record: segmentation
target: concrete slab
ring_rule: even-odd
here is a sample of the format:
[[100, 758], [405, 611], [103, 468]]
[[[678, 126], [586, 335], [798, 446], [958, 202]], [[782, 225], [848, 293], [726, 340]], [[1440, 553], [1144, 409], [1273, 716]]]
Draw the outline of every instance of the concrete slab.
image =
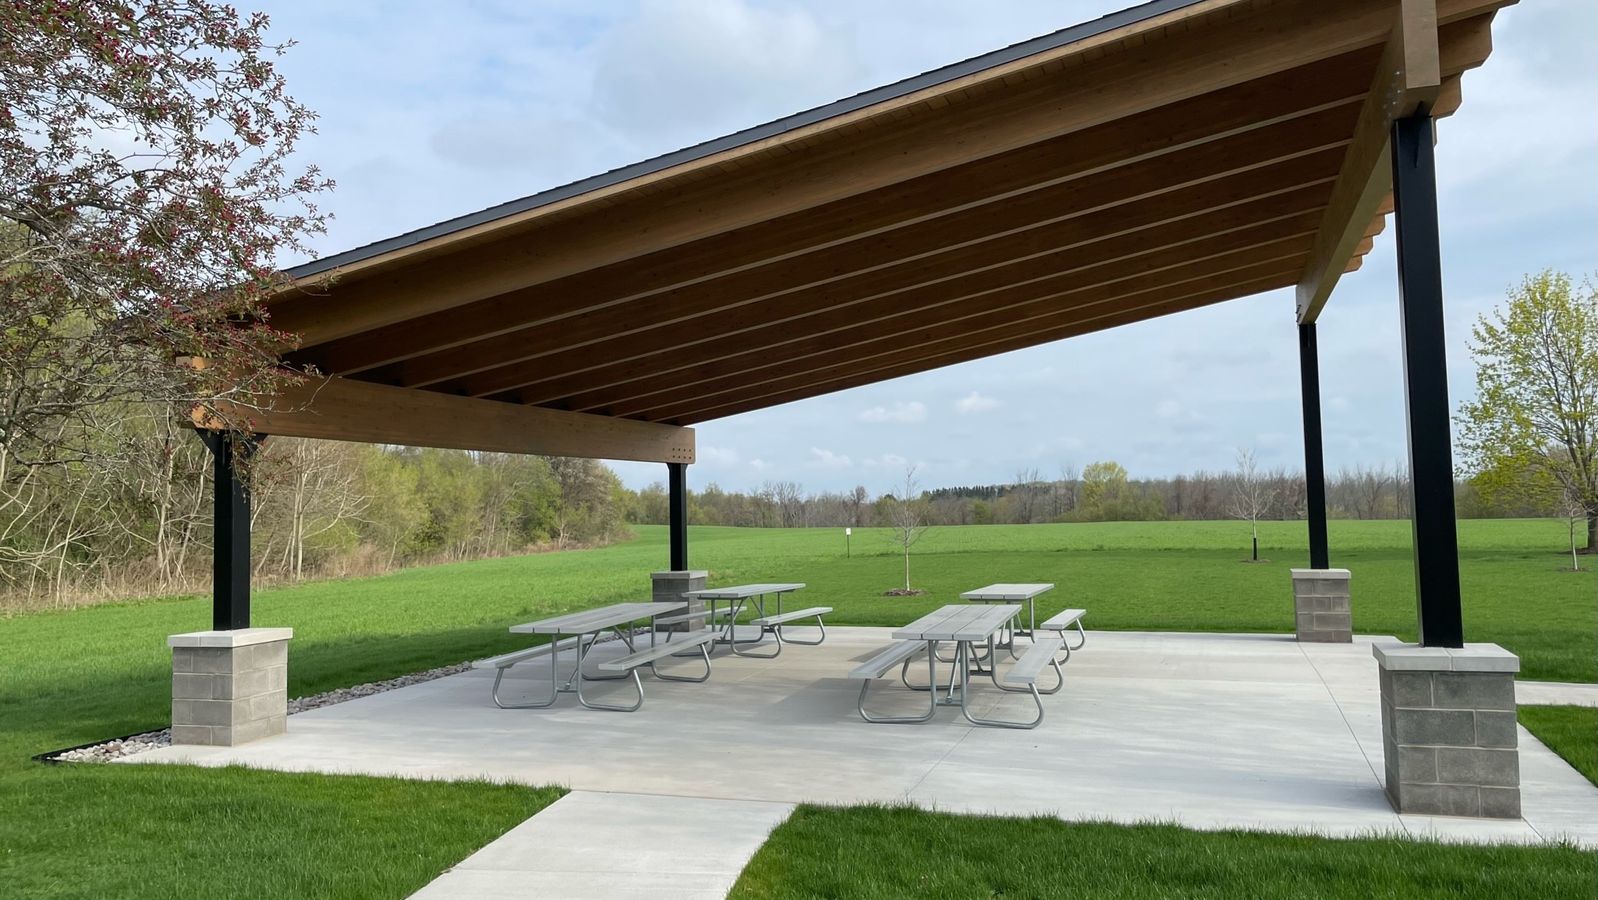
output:
[[725, 896], [745, 865], [770, 832], [792, 812], [793, 804], [574, 791], [461, 862], [412, 897], [422, 900], [525, 898], [720, 898]]
[[1598, 684], [1518, 681], [1516, 689], [1517, 703], [1521, 705], [1565, 705], [1598, 707]]
[[[1298, 830], [1334, 835], [1399, 832], [1478, 841], [1573, 839], [1598, 845], [1598, 790], [1524, 731], [1521, 735], [1524, 819], [1505, 822], [1400, 818], [1388, 805], [1381, 788], [1382, 749], [1377, 669], [1369, 637], [1347, 644], [1301, 644], [1290, 636], [1094, 632], [1066, 667], [1066, 688], [1045, 700], [1046, 720], [1034, 731], [972, 727], [951, 707], [925, 725], [869, 725], [854, 712], [858, 687], [843, 675], [889, 640], [890, 629], [835, 628], [821, 647], [788, 647], [776, 661], [716, 655], [712, 679], [703, 685], [645, 681], [647, 702], [635, 715], [584, 710], [568, 695], [548, 710], [499, 710], [490, 702], [491, 673], [474, 671], [290, 717], [288, 734], [234, 748], [173, 747], [128, 758], [138, 763], [240, 764], [278, 769], [443, 778], [489, 778], [594, 791], [769, 802], [907, 802], [943, 809], [1133, 822], [1155, 819], [1194, 827]], [[981, 715], [1027, 716], [1031, 701], [976, 681]], [[874, 710], [911, 712], [926, 699], [883, 681], [872, 692]], [[544, 662], [512, 669], [512, 684], [533, 691], [549, 673]]]

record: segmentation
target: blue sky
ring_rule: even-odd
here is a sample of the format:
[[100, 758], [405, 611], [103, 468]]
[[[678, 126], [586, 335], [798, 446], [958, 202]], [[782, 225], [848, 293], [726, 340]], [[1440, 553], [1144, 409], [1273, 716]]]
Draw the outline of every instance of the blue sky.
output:
[[[324, 206], [337, 217], [314, 248], [319, 255], [336, 252], [694, 143], [1113, 11], [1124, 0], [878, 0], [679, 0], [415, 2], [256, 0], [272, 16], [274, 34], [300, 42], [281, 63], [294, 94], [322, 116], [304, 151], [339, 182]], [[1139, 477], [1231, 468], [1237, 447], [1252, 447], [1266, 466], [1302, 467], [1296, 343], [1291, 292], [1279, 292], [702, 425], [691, 484], [747, 489], [767, 480], [796, 480], [807, 489], [890, 488], [912, 462], [925, 486], [1004, 482], [1031, 467], [1053, 476], [1066, 466], [1113, 458]], [[1525, 273], [1551, 267], [1578, 273], [1598, 269], [1598, 7], [1592, 0], [1525, 0], [1498, 14], [1493, 58], [1465, 78], [1463, 109], [1441, 124], [1438, 154], [1452, 400], [1471, 395], [1474, 375], [1466, 348], [1470, 324]], [[1362, 270], [1343, 279], [1319, 327], [1327, 466], [1396, 465], [1405, 455], [1400, 343], [1391, 233], [1381, 236]], [[616, 470], [634, 487], [661, 479], [660, 466], [619, 463]]]

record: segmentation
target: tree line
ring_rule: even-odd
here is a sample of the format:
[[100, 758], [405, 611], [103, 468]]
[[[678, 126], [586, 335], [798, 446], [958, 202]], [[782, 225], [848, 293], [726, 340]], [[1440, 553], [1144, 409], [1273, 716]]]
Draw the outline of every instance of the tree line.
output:
[[[1071, 522], [1251, 519], [1238, 505], [1240, 495], [1253, 495], [1254, 515], [1261, 520], [1294, 520], [1306, 517], [1304, 474], [1282, 468], [1255, 472], [1250, 480], [1237, 472], [1200, 471], [1175, 477], [1134, 479], [1115, 461], [1099, 461], [1082, 467], [1062, 466], [1057, 477], [1044, 477], [1038, 469], [1023, 470], [1009, 483], [942, 487], [919, 492], [925, 523], [937, 526]], [[768, 481], [750, 491], [727, 490], [712, 482], [689, 495], [689, 521], [695, 524], [777, 528], [890, 526], [896, 522], [898, 498], [892, 489], [875, 496], [864, 484], [847, 491], [807, 491], [796, 481]], [[1328, 517], [1340, 519], [1403, 519], [1410, 515], [1410, 482], [1405, 467], [1361, 465], [1341, 468], [1327, 477]], [[1473, 477], [1456, 482], [1457, 508], [1462, 518], [1562, 516], [1557, 503], [1530, 492], [1484, 491]], [[664, 525], [667, 519], [666, 486], [657, 483], [640, 490], [630, 508], [630, 522]]]
[[[624, 536], [632, 497], [609, 468], [594, 460], [380, 446], [277, 437], [266, 439], [249, 464], [254, 579], [264, 583], [313, 577], [369, 574], [403, 566], [599, 544]], [[211, 575], [212, 456], [191, 430], [170, 417], [132, 411], [84, 446], [95, 451], [51, 466], [21, 466], [0, 442], [0, 608], [64, 605], [96, 598], [201, 591]]]

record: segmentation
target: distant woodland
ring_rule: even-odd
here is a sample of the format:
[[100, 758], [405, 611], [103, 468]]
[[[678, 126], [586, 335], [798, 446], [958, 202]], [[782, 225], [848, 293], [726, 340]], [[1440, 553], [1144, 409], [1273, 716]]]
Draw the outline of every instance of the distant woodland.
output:
[[[607, 466], [595, 461], [270, 438], [251, 465], [254, 574], [259, 583], [371, 574], [405, 566], [598, 545], [626, 537], [631, 523], [662, 524], [668, 517], [663, 484], [630, 491]], [[73, 605], [98, 599], [204, 590], [209, 578], [212, 485], [210, 454], [191, 431], [162, 417], [130, 416], [96, 434], [107, 446], [76, 461], [0, 471], [0, 606], [11, 609]], [[690, 523], [755, 527], [825, 527], [889, 525], [908, 499], [922, 524], [935, 526], [1087, 521], [1248, 518], [1297, 519], [1305, 515], [1303, 475], [1287, 471], [1207, 472], [1161, 479], [1133, 479], [1115, 462], [1095, 462], [1079, 469], [1066, 464], [1051, 478], [1029, 469], [1007, 484], [934, 488], [907, 499], [862, 485], [848, 492], [809, 492], [796, 481], [771, 481], [750, 492], [729, 491], [707, 482], [690, 495]], [[1408, 516], [1408, 482], [1402, 470], [1364, 467], [1337, 472], [1328, 482], [1330, 514], [1342, 518], [1391, 518]], [[1557, 515], [1557, 509], [1487, 505], [1466, 481], [1459, 486], [1461, 515]]]

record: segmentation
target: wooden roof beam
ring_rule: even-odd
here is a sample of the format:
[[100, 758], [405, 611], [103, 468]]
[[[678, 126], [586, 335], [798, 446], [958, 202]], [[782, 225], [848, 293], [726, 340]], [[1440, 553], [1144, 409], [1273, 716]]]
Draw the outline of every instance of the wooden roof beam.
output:
[[1024, 253], [1025, 235], [1113, 208], [1138, 204], [1180, 203], [1198, 185], [1227, 179], [1235, 193], [1248, 180], [1271, 178], [1277, 169], [1319, 158], [1326, 173], [1334, 171], [1356, 109], [1352, 104], [1326, 110], [1305, 120], [1245, 134], [1190, 150], [1181, 157], [1164, 157], [1104, 173], [1084, 183], [1070, 183], [957, 215], [925, 222], [873, 240], [789, 260], [655, 296], [646, 303], [611, 306], [547, 327], [520, 331], [405, 362], [391, 370], [374, 370], [373, 379], [415, 387], [449, 383], [475, 396], [490, 392], [477, 387], [495, 377], [474, 378], [480, 373], [524, 363], [537, 370], [541, 358], [587, 349], [589, 356], [640, 343], [665, 348], [679, 343], [676, 335], [708, 332], [730, 317], [750, 319], [876, 293], [933, 276], [934, 271], [967, 271], [1002, 263]]
[[[1321, 0], [1269, 3], [1224, 22], [1198, 25], [1176, 39], [1147, 41], [1102, 56], [1067, 78], [1035, 78], [971, 104], [950, 103], [931, 116], [922, 108], [904, 116], [878, 115], [842, 129], [832, 125], [767, 143], [773, 154], [730, 175], [720, 171], [715, 184], [624, 205], [604, 200], [580, 220], [565, 220], [531, 240], [525, 228], [497, 251], [506, 258], [491, 266], [454, 265], [435, 255], [424, 268], [393, 267], [335, 289], [332, 298], [300, 297], [273, 304], [273, 326], [298, 334], [311, 346], [502, 293], [792, 213], [1265, 76], [1289, 68], [1379, 44], [1385, 37], [1391, 8], [1386, 0], [1341, 0], [1335, 15], [1327, 15]], [[1486, 0], [1442, 0], [1456, 9], [1485, 5]], [[802, 153], [783, 153], [798, 140], [816, 144]], [[695, 163], [700, 170], [718, 164], [709, 158]], [[928, 103], [942, 98], [934, 92], [917, 100]], [[955, 96], [968, 86], [947, 88]]]
[[[787, 375], [798, 368], [825, 365], [827, 360], [888, 353], [882, 341], [890, 340], [916, 324], [927, 324], [924, 316], [912, 323], [895, 318], [866, 321], [821, 332], [795, 335], [785, 342], [734, 352], [695, 354], [697, 362], [676, 370], [565, 398], [564, 408], [622, 416], [641, 415], [676, 396], [715, 392], [726, 384], [749, 384], [776, 371]], [[1178, 247], [1164, 248], [1145, 258], [1132, 257], [1132, 265], [1098, 266], [1068, 278], [1043, 279], [1017, 290], [958, 298], [937, 320], [980, 323], [965, 314], [979, 309], [985, 314], [1006, 310], [1023, 313], [1029, 302], [1043, 297], [1049, 304], [1108, 290], [1123, 298], [1158, 282], [1150, 276], [1160, 272], [1167, 284], [1210, 271], [1303, 255], [1313, 234], [1314, 218], [1304, 217], [1300, 229], [1280, 221]], [[1233, 239], [1233, 245], [1220, 254], [1208, 249]]]
[[497, 452], [652, 462], [692, 463], [695, 459], [695, 435], [690, 428], [517, 405], [411, 389], [398, 388], [334, 377], [310, 379], [283, 391], [267, 410], [232, 406], [220, 410], [222, 417], [199, 407], [191, 415], [195, 427], [216, 429], [226, 421], [248, 421], [252, 430], [264, 434], [347, 441]]
[[[1400, 0], [1400, 11], [1382, 55], [1372, 87], [1363, 106], [1310, 259], [1296, 286], [1296, 315], [1301, 324], [1313, 323], [1329, 298], [1365, 228], [1392, 191], [1389, 134], [1391, 123], [1424, 107], [1432, 110], [1443, 96], [1446, 78], [1483, 61], [1490, 52], [1490, 13], [1451, 25], [1440, 44], [1437, 0]], [[1443, 55], [1445, 45], [1451, 58], [1445, 67]]]
[[[900, 263], [896, 269], [873, 274], [860, 281], [824, 286], [773, 302], [698, 321], [670, 323], [612, 343], [569, 349], [441, 385], [467, 395], [509, 398], [514, 390], [523, 402], [540, 403], [559, 398], [570, 391], [549, 392], [549, 382], [568, 376], [641, 359], [668, 357], [774, 323], [858, 306], [864, 303], [907, 310], [914, 308], [914, 298], [902, 290], [967, 273], [980, 266], [953, 265], [944, 272], [940, 256]], [[1083, 256], [1097, 260], [1094, 244], [1131, 232], [1204, 216], [1213, 211], [1233, 206], [1269, 210], [1264, 217], [1300, 212], [1324, 204], [1341, 152], [1335, 147], [1283, 161], [1267, 169], [1247, 172], [1140, 199], [1135, 194], [1125, 202], [1078, 214], [1063, 215], [1041, 227], [1022, 230], [985, 243], [1001, 254], [996, 263], [1081, 246]], [[962, 259], [961, 251], [954, 252], [956, 263]]]
[[1102, 307], [1096, 312], [1078, 319], [1055, 323], [1050, 327], [1038, 327], [1025, 335], [997, 334], [978, 342], [946, 341], [924, 347], [915, 357], [887, 357], [870, 364], [815, 372], [750, 394], [684, 404], [674, 409], [659, 410], [662, 420], [697, 423], [896, 378], [1164, 315], [1209, 305], [1290, 285], [1295, 267], [1285, 265], [1278, 271], [1249, 280], [1185, 294], [1151, 297], [1146, 303], [1127, 307]]
[[663, 352], [591, 364], [566, 372], [554, 371], [533, 385], [493, 398], [535, 403], [577, 403], [594, 392], [617, 392], [732, 367], [724, 374], [732, 374], [761, 355], [799, 351], [814, 345], [836, 347], [836, 340], [827, 336], [843, 331], [875, 331], [879, 322], [959, 300], [983, 291], [1077, 272], [1085, 285], [1103, 279], [1106, 267], [1156, 270], [1166, 258], [1191, 258], [1209, 254], [1208, 248], [1253, 245], [1285, 235], [1311, 233], [1317, 225], [1330, 181], [1323, 182], [1151, 225], [1128, 220], [1096, 220], [1074, 240], [1044, 243], [1045, 248], [991, 271], [962, 272], [906, 285], [889, 293], [866, 297], [858, 304], [819, 308], [799, 318], [785, 318], [743, 330], [693, 343], [689, 352]]
[[[719, 406], [706, 405], [694, 410], [679, 410], [670, 416], [671, 421], [694, 424], [931, 370], [969, 361], [1206, 306], [1292, 285], [1295, 268], [1275, 275], [1193, 295], [1104, 311], [1088, 319], [1041, 329], [1022, 337], [1008, 336], [994, 337], [977, 345], [946, 345], [925, 348], [926, 353], [913, 359], [882, 360], [876, 365], [823, 377], [800, 387], [727, 402]], [[1359, 268], [1360, 258], [1350, 261], [1349, 272]]]
[[[293, 360], [344, 376], [458, 347], [463, 359], [508, 359], [524, 331], [561, 322], [562, 328], [613, 312], [637, 321], [625, 308], [710, 294], [723, 297], [750, 297], [749, 281], [796, 284], [797, 276], [815, 272], [847, 272], [838, 262], [864, 248], [936, 227], [936, 220], [1027, 200], [1030, 195], [1074, 181], [1099, 180], [1116, 170], [1218, 142], [1232, 142], [1252, 131], [1318, 127], [1332, 108], [1346, 116], [1337, 138], [1346, 141], [1379, 49], [1373, 47], [1325, 60], [967, 164], [681, 246], [484, 299], [448, 311], [419, 317], [302, 351]], [[455, 364], [459, 376], [471, 374], [470, 364]], [[495, 266], [493, 258], [461, 264]]]

